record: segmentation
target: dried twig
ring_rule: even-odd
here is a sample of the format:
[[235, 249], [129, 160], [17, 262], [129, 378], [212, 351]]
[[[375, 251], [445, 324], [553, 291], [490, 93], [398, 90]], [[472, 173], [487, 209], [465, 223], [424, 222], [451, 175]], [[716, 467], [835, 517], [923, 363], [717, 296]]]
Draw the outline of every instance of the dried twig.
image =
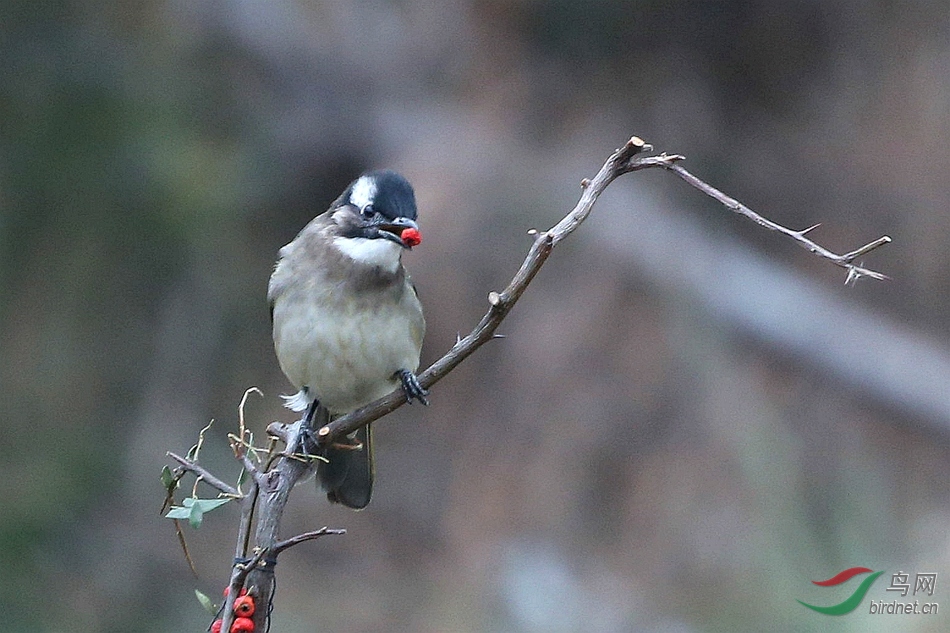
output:
[[275, 556], [284, 550], [288, 548], [306, 541], [313, 540], [326, 535], [342, 535], [346, 533], [346, 529], [335, 529], [325, 526], [317, 530], [300, 534], [277, 543], [271, 548], [271, 555]]
[[847, 270], [846, 283], [852, 283], [864, 276], [879, 280], [889, 279], [886, 275], [852, 263], [859, 257], [879, 247], [892, 241], [890, 237], [885, 235], [855, 250], [843, 255], [836, 254], [805, 236], [810, 232], [819, 227], [819, 224], [797, 231], [778, 224], [754, 212], [750, 208], [696, 177], [677, 163], [685, 158], [677, 155], [663, 155], [636, 160], [629, 171], [653, 167], [661, 167], [675, 174], [697, 189], [720, 202], [730, 210], [746, 217], [759, 225], [787, 236], [809, 251]]
[[200, 479], [225, 495], [235, 497], [240, 497], [238, 490], [213, 475], [197, 463], [193, 461], [180, 456], [172, 452], [167, 452], [166, 455], [180, 464], [182, 468], [194, 474]]

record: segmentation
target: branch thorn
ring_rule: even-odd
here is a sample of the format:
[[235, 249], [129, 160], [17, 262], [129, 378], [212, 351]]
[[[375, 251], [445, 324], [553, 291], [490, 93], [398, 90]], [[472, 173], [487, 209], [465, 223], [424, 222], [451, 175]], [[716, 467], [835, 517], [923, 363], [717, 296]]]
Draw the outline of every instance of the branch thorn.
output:
[[844, 282], [846, 286], [854, 286], [861, 275], [855, 267], [850, 267], [849, 265], [847, 276], [845, 282]]

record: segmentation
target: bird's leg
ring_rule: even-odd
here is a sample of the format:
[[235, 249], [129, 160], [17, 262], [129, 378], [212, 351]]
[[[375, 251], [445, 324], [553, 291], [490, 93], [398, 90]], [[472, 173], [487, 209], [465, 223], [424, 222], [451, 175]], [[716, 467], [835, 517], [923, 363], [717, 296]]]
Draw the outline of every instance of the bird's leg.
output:
[[408, 405], [415, 399], [424, 405], [428, 407], [429, 403], [427, 399], [428, 391], [422, 387], [414, 373], [404, 369], [396, 372], [396, 376], [400, 379], [403, 390], [406, 396]]
[[[320, 404], [319, 399], [314, 398], [307, 408], [305, 413], [301, 421], [301, 432], [299, 436], [299, 446], [302, 453], [306, 455], [314, 454], [311, 448], [315, 449], [318, 445], [317, 438], [314, 432], [313, 426], [315, 417]], [[296, 446], [295, 450], [290, 452], [296, 452]]]
[[304, 418], [303, 418], [305, 426], [308, 428], [312, 428], [313, 419], [315, 415], [317, 409], [319, 405], [319, 399], [314, 398], [308, 407], [305, 414]]

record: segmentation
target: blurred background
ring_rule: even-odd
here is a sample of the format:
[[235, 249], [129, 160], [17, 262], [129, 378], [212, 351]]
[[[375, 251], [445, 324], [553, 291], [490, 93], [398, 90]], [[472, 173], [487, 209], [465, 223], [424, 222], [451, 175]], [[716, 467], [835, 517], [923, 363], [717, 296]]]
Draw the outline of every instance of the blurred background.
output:
[[[372, 506], [359, 514], [332, 507], [308, 483], [298, 487], [283, 524], [286, 535], [330, 525], [349, 533], [298, 546], [281, 557], [272, 631], [457, 632], [946, 631], [950, 584], [950, 293], [950, 13], [945, 2], [524, 0], [132, 1], [120, 3], [9, 0], [0, 5], [0, 418], [4, 454], [0, 466], [0, 612], [7, 632], [202, 631], [210, 622], [192, 590], [218, 597], [231, 561], [237, 510], [226, 506], [186, 533], [200, 576], [192, 578], [169, 520], [162, 518], [159, 473], [168, 450], [185, 453], [212, 418], [201, 461], [226, 479], [238, 474], [225, 443], [245, 388], [261, 387], [245, 411], [259, 438], [271, 420], [293, 421], [277, 396], [291, 390], [274, 359], [264, 292], [278, 250], [365, 168], [386, 166], [404, 172], [416, 186], [424, 243], [403, 258], [421, 291], [429, 324], [423, 363], [437, 359], [485, 313], [488, 292], [503, 289], [530, 246], [527, 229], [550, 227], [567, 212], [610, 152], [635, 133], [662, 151], [686, 155], [685, 167], [773, 220], [797, 229], [823, 223], [811, 236], [841, 253], [888, 233], [895, 241], [864, 259], [893, 280], [844, 286], [845, 272], [726, 210], [658, 169], [624, 176], [608, 188], [586, 225], [560, 246], [501, 329], [507, 338], [483, 348], [433, 390], [430, 407], [405, 407], [378, 424], [378, 482]], [[886, 571], [867, 595], [889, 602], [891, 573], [936, 573], [937, 616], [869, 615], [868, 600], [846, 617], [820, 616], [795, 602], [829, 605], [845, 600], [858, 581], [832, 589], [811, 585], [855, 565]]]

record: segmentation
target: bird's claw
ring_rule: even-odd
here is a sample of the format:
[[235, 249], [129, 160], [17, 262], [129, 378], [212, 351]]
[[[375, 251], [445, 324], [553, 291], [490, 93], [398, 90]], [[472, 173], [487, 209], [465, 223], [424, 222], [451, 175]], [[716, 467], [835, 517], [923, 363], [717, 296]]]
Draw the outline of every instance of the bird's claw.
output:
[[[318, 454], [319, 446], [319, 440], [314, 430], [310, 428], [303, 428], [299, 436], [299, 452], [304, 455], [313, 456]], [[296, 449], [291, 452], [298, 452]]]
[[414, 373], [408, 370], [402, 370], [396, 373], [399, 378], [408, 403], [411, 404], [414, 399], [419, 401], [425, 406], [429, 405], [427, 396], [429, 392], [419, 383], [418, 379]]

